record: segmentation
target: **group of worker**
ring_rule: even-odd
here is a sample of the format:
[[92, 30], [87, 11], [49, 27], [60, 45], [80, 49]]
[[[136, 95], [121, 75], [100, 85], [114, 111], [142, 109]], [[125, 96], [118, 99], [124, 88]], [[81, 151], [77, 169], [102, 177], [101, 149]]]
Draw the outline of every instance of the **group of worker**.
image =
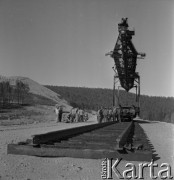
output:
[[[78, 122], [84, 122], [88, 120], [88, 114], [83, 111], [85, 110], [77, 108], [72, 108], [70, 112], [66, 111], [63, 111], [63, 107], [61, 106], [57, 106], [56, 104], [55, 109], [55, 110], [57, 118], [57, 122], [71, 122], [69, 123]], [[66, 113], [66, 117], [64, 120], [62, 116], [64, 114], [62, 113]]]
[[110, 106], [110, 108], [104, 107], [105, 108], [101, 107], [97, 112], [97, 119], [98, 123], [106, 122], [115, 121], [120, 121], [120, 109], [115, 107], [111, 108]]
[[87, 116], [86, 118], [87, 114], [86, 115], [83, 109], [76, 108], [72, 108], [69, 114], [68, 113], [68, 118], [71, 123], [76, 122], [84, 122], [87, 120]]

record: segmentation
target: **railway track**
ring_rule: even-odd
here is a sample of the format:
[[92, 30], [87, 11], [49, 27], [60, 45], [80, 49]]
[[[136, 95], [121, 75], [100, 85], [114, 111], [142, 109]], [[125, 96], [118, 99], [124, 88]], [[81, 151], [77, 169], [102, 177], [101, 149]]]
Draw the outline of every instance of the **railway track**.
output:
[[109, 158], [114, 158], [112, 159], [121, 158], [126, 160], [137, 161], [151, 161], [152, 157], [152, 152], [148, 141], [146, 136], [141, 128], [137, 122], [124, 122], [120, 123], [112, 122], [105, 122], [107, 123], [96, 124], [63, 130], [51, 132], [44, 134], [33, 135], [31, 139], [27, 140], [24, 142], [20, 142], [17, 144], [8, 144], [7, 151], [8, 154], [16, 154], [37, 156], [46, 157], [63, 157], [86, 158], [94, 159]]

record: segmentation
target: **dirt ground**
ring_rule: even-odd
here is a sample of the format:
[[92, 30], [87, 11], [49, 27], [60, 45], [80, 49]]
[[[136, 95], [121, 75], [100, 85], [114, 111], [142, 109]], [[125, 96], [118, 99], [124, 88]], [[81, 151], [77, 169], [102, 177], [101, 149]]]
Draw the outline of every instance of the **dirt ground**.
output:
[[[96, 123], [96, 116], [91, 116], [87, 122], [83, 123], [55, 123], [55, 114], [53, 113], [51, 118], [49, 122], [35, 123], [26, 124], [22, 125], [5, 125], [7, 126], [0, 125], [0, 180], [54, 180], [101, 180], [101, 159], [96, 160], [92, 159], [83, 159], [63, 157], [57, 158], [47, 158], [35, 157], [23, 155], [15, 155], [7, 154], [7, 144], [12, 143], [16, 143], [20, 141], [24, 141], [29, 138], [34, 134], [45, 133], [45, 132], [63, 129], [90, 124], [92, 123]], [[156, 176], [158, 171], [162, 169], [160, 167], [161, 163], [169, 163], [172, 168], [172, 174], [174, 171], [174, 166], [173, 162], [174, 158], [174, 124], [162, 123], [156, 122], [158, 123], [151, 123], [141, 124], [141, 125], [145, 131], [154, 147], [154, 157], [155, 163], [158, 163], [159, 167], [155, 169]], [[121, 161], [117, 168], [122, 172], [127, 168], [125, 167], [126, 163], [134, 163], [138, 172], [138, 166], [140, 162], [131, 162]], [[144, 172], [144, 179], [150, 180], [149, 169], [145, 167]], [[119, 179], [114, 173], [113, 175], [113, 179]]]

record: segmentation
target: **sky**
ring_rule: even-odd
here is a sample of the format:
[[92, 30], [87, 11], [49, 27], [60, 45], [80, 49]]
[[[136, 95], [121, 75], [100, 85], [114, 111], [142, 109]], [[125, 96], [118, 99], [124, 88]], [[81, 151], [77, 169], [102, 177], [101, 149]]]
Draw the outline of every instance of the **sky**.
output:
[[122, 17], [128, 17], [129, 28], [135, 28], [135, 35], [132, 40], [138, 52], [146, 52], [146, 59], [137, 61], [137, 72], [139, 72], [141, 80], [141, 94], [153, 96], [170, 96], [174, 97], [174, 10], [174, 0], [0, 0], [0, 75], [7, 76], [21, 76], [28, 77], [44, 85], [73, 86], [83, 87], [104, 88], [112, 89], [114, 72], [112, 69], [114, 63], [113, 59], [104, 54], [114, 49], [118, 34], [118, 30], [117, 26]]

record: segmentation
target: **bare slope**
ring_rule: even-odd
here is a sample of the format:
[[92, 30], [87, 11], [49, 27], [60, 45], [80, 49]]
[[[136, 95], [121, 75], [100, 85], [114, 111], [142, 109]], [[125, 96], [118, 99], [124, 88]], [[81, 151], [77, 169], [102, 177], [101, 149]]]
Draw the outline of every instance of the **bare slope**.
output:
[[63, 100], [65, 99], [60, 99], [60, 95], [45, 87], [41, 85], [35, 81], [27, 77], [13, 76], [10, 77], [0, 76], [0, 82], [7, 80], [9, 81], [11, 85], [15, 85], [16, 80], [19, 80], [23, 82], [24, 83], [28, 84], [30, 89], [30, 93], [31, 93], [43, 96], [44, 97], [48, 98], [56, 102], [55, 103], [55, 104], [57, 103], [61, 105], [63, 105], [68, 108], [70, 108], [70, 107], [67, 102], [67, 101]]

